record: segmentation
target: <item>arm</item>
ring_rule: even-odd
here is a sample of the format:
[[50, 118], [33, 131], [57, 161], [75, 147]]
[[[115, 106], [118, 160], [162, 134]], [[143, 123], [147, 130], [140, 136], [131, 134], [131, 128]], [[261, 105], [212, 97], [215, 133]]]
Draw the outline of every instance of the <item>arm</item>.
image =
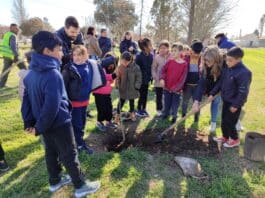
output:
[[39, 118], [36, 123], [35, 126], [37, 133], [37, 134], [41, 134], [45, 132], [46, 130], [50, 128], [58, 113], [62, 97], [63, 85], [63, 81], [59, 73], [55, 72], [53, 72], [47, 81], [45, 86], [44, 89], [44, 94], [45, 98], [44, 99], [44, 103], [40, 112], [40, 114]]
[[21, 110], [22, 116], [24, 123], [24, 129], [26, 129], [34, 126], [36, 122], [36, 121], [33, 115], [30, 102], [28, 95], [27, 87], [25, 86], [23, 98], [22, 103]]
[[15, 57], [18, 57], [18, 52], [16, 42], [16, 38], [13, 34], [10, 38], [10, 47], [13, 52]]
[[203, 94], [205, 93], [206, 87], [206, 82], [207, 82], [205, 78], [202, 76], [201, 75], [200, 81], [199, 79], [198, 85], [195, 92], [194, 100], [200, 102], [202, 99]]
[[140, 69], [137, 65], [135, 71], [136, 71], [135, 78], [135, 89], [139, 90], [141, 88], [142, 80], [142, 74]]
[[120, 51], [121, 55], [124, 51], [127, 51], [127, 48], [125, 42], [121, 41], [120, 46]]
[[235, 79], [238, 86], [238, 93], [235, 98], [234, 103], [230, 106], [237, 108], [238, 108], [242, 107], [246, 100], [249, 92], [249, 89], [251, 81], [252, 76], [251, 72], [246, 72], [248, 73], [243, 73]]
[[153, 59], [152, 68], [152, 75], [153, 79], [158, 81], [160, 79], [157, 79], [157, 69], [158, 67], [157, 58], [155, 58]]

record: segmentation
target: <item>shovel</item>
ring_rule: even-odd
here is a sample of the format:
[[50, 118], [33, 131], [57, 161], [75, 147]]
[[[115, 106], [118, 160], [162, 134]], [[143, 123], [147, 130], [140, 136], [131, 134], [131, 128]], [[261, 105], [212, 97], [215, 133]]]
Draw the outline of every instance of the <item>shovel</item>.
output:
[[[154, 143], [161, 143], [163, 141], [164, 137], [168, 132], [176, 127], [185, 120], [192, 115], [193, 115], [197, 112], [192, 111], [192, 108], [185, 116], [180, 119], [176, 121], [177, 122], [173, 124], [167, 128], [161, 133], [157, 136], [157, 138]], [[199, 106], [199, 109], [203, 108], [205, 106], [209, 103], [207, 99], [206, 101]]]

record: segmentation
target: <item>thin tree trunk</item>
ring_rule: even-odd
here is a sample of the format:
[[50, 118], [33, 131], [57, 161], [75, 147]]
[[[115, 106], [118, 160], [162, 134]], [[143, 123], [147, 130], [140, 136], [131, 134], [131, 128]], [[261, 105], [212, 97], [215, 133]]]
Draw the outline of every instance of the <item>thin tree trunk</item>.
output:
[[189, 17], [188, 36], [187, 41], [190, 45], [192, 40], [193, 26], [194, 21], [195, 7], [195, 0], [189, 0], [191, 1], [191, 5], [190, 10]]

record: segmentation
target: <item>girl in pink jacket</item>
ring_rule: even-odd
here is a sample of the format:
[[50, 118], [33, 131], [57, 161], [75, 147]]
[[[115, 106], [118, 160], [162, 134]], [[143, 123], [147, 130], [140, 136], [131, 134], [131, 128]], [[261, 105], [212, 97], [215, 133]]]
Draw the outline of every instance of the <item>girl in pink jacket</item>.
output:
[[[113, 109], [112, 105], [112, 101], [111, 97], [112, 87], [111, 85], [116, 77], [116, 73], [113, 73], [114, 69], [115, 69], [115, 65], [110, 65], [105, 69], [104, 69], [106, 80], [106, 85], [92, 92], [95, 97], [95, 101], [97, 110], [97, 122], [96, 126], [100, 131], [104, 132], [106, 131], [106, 127], [114, 129], [118, 126], [111, 122], [113, 116], [112, 113], [112, 109]], [[106, 124], [104, 124], [104, 121], [106, 121]]]

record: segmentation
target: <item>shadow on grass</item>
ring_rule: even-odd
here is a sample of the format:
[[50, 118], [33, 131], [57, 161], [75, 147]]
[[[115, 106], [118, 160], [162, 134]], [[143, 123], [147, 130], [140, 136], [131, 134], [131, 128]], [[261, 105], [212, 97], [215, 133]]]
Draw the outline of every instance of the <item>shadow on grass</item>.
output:
[[10, 102], [8, 101], [14, 98], [18, 98], [18, 88], [17, 86], [15, 87], [8, 87], [0, 88], [0, 101], [1, 103]]

